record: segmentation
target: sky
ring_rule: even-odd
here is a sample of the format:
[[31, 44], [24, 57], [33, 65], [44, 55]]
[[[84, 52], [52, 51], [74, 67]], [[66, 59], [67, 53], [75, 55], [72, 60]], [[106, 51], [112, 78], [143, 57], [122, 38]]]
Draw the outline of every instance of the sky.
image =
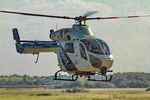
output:
[[[17, 15], [0, 13], [0, 75], [8, 75], [17, 74], [21, 75], [25, 74], [32, 75], [53, 75], [59, 68], [57, 61], [57, 57], [55, 53], [41, 53], [40, 55], [39, 62], [36, 64], [34, 63], [36, 59], [36, 55], [32, 55], [30, 54], [26, 55], [22, 55], [17, 53], [15, 47], [15, 42], [12, 37], [12, 28], [18, 28], [21, 38], [21, 39], [34, 40], [49, 40], [49, 30], [52, 29], [56, 30], [56, 26], [58, 30], [59, 29], [69, 27], [71, 27], [74, 22], [73, 20], [68, 20], [49, 18], [32, 17], [26, 16]], [[105, 40], [109, 45], [113, 51], [114, 59], [114, 63], [112, 68], [114, 71], [114, 73], [119, 72], [143, 72], [150, 73], [150, 17], [148, 18], [122, 19], [112, 20], [102, 20], [88, 21], [87, 23], [91, 28], [92, 32], [94, 33], [95, 37]], [[8, 10], [25, 12], [45, 14], [67, 16], [73, 17], [83, 15], [89, 11], [98, 11], [98, 13], [90, 17], [98, 16], [102, 17], [111, 16], [116, 16], [139, 15], [150, 15], [150, 0], [0, 0], [0, 10]]]

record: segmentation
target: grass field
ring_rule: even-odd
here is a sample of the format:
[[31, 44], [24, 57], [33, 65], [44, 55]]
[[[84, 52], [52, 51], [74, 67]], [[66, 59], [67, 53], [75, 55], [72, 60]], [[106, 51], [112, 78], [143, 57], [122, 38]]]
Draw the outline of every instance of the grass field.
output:
[[145, 91], [145, 89], [89, 89], [89, 92], [81, 93], [67, 93], [61, 92], [64, 90], [56, 89], [0, 89], [0, 100], [150, 100], [150, 91]]

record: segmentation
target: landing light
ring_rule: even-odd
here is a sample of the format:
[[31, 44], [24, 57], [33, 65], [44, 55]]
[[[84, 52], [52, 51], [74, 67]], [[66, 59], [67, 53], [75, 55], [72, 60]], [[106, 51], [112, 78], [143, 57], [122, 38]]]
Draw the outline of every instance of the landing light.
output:
[[108, 58], [113, 59], [113, 55], [112, 54], [108, 56], [110, 57]]

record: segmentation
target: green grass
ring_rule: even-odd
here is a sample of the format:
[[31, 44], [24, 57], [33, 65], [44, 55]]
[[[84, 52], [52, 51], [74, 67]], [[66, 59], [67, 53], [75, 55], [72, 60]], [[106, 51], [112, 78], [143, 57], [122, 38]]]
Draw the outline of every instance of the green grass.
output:
[[92, 89], [88, 90], [91, 92], [83, 93], [63, 93], [62, 90], [46, 89], [0, 89], [0, 100], [150, 100], [150, 92], [143, 89]]

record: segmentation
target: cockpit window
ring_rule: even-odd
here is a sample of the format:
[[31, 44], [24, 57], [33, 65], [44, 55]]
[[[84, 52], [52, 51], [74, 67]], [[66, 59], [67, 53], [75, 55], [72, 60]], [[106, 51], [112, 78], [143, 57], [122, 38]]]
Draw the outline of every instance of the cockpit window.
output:
[[96, 39], [99, 43], [100, 44], [101, 44], [106, 53], [107, 54], [111, 54], [112, 53], [109, 47], [103, 40], [97, 39]]
[[83, 44], [86, 46], [87, 51], [92, 53], [99, 54], [105, 54], [105, 51], [101, 45], [94, 39], [84, 39], [80, 41], [84, 43]]

